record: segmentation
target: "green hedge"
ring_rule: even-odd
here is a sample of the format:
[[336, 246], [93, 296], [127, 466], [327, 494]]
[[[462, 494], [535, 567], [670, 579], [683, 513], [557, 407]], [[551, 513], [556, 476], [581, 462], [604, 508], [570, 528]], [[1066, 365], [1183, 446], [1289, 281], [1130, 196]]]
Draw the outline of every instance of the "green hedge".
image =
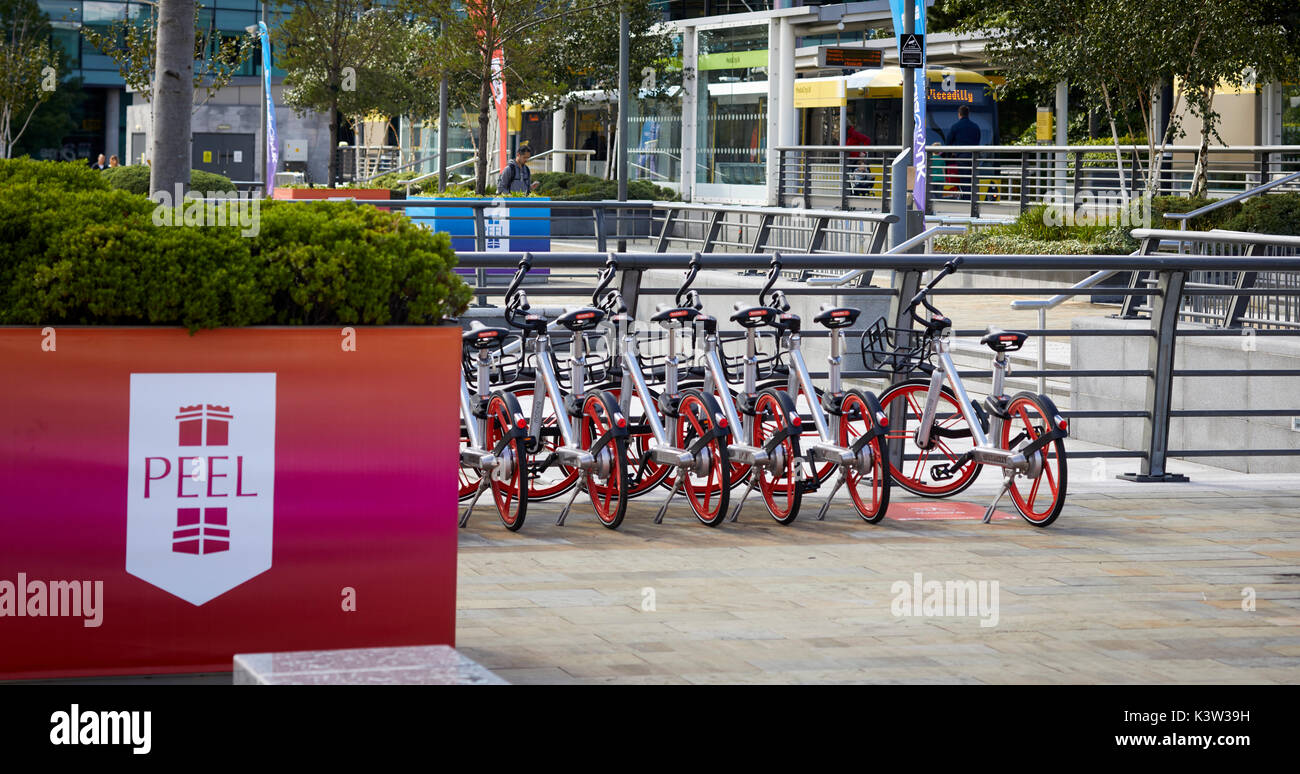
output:
[[[533, 175], [533, 180], [538, 183], [537, 194], [556, 200], [585, 201], [617, 199], [617, 182], [589, 175], [573, 173], [545, 172]], [[673, 201], [681, 198], [673, 191], [644, 180], [631, 180], [628, 186], [628, 198], [632, 200], [650, 200]]]
[[0, 161], [0, 282], [0, 324], [182, 325], [190, 329], [252, 325], [437, 324], [442, 317], [461, 313], [471, 298], [470, 288], [453, 272], [455, 258], [448, 235], [420, 228], [403, 215], [352, 202], [259, 202], [257, 235], [243, 238], [240, 226], [161, 226], [154, 223], [155, 205], [144, 196], [98, 186], [95, 179], [64, 169], [53, 171], [28, 160]]
[[[1228, 230], [1257, 232], [1279, 235], [1300, 236], [1300, 194], [1292, 193], [1283, 194], [1265, 194], [1243, 201], [1239, 212], [1224, 221], [1221, 227]], [[1190, 225], [1203, 229], [1199, 218]]]
[[[98, 172], [111, 188], [138, 194], [149, 194], [150, 167], [146, 165], [117, 166]], [[200, 170], [191, 170], [190, 189], [197, 192], [233, 192], [237, 190], [231, 180], [224, 176]]]

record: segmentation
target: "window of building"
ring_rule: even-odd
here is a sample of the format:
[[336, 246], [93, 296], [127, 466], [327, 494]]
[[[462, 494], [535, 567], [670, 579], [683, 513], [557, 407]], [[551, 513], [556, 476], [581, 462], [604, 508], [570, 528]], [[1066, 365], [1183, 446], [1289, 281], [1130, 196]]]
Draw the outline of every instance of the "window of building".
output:
[[766, 180], [767, 142], [767, 25], [756, 25], [736, 28], [700, 31], [698, 35], [698, 71], [697, 155], [696, 182], [742, 185], [764, 185]]

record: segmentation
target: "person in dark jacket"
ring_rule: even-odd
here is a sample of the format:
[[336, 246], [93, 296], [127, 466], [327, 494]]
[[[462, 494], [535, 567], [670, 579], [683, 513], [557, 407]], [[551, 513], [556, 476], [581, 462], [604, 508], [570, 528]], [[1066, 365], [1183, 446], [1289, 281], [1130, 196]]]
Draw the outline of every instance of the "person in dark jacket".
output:
[[515, 160], [510, 162], [502, 172], [499, 178], [497, 189], [499, 193], [530, 193], [538, 184], [531, 182], [531, 173], [527, 164], [532, 155], [530, 147], [526, 144], [521, 144], [517, 150]]
[[[978, 125], [969, 118], [969, 106], [961, 105], [958, 109], [958, 119], [949, 129], [944, 139], [944, 145], [970, 146], [979, 145], [981, 141], [981, 131]], [[969, 153], [946, 154], [957, 162], [954, 164], [958, 185], [959, 196], [965, 196], [969, 191], [969, 185], [972, 157]]]

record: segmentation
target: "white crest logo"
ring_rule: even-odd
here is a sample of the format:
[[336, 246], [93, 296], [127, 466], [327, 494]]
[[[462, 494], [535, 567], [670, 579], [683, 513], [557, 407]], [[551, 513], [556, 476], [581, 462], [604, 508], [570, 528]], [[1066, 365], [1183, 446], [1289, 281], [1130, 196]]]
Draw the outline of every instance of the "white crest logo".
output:
[[130, 386], [129, 473], [126, 572], [198, 606], [230, 590], [271, 568], [275, 459], [276, 373], [177, 373], [173, 374], [131, 374]]

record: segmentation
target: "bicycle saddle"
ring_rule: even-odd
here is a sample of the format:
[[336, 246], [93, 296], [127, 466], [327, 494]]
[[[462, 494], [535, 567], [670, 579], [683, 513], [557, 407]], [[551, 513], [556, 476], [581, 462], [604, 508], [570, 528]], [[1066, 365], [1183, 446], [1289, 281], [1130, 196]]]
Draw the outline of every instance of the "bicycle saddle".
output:
[[830, 329], [845, 328], [852, 326], [860, 315], [861, 310], [847, 307], [825, 309], [814, 317], [814, 322]]
[[504, 341], [511, 333], [510, 329], [498, 327], [484, 327], [467, 331], [462, 334], [462, 342], [464, 347], [471, 347], [475, 349], [490, 349], [500, 347]]
[[708, 317], [702, 311], [689, 307], [673, 307], [661, 310], [651, 317], [651, 321], [662, 324], [667, 323], [686, 323], [691, 322], [700, 317]]
[[754, 328], [765, 325], [776, 325], [782, 313], [774, 308], [766, 306], [755, 306], [741, 309], [735, 312], [729, 319], [745, 328]]
[[589, 307], [568, 312], [555, 319], [555, 323], [573, 332], [577, 332], [591, 330], [597, 327], [606, 315], [602, 310]]
[[1027, 334], [1017, 331], [1005, 331], [991, 327], [988, 333], [981, 338], [980, 342], [996, 352], [1005, 352], [1019, 350], [1027, 338]]

